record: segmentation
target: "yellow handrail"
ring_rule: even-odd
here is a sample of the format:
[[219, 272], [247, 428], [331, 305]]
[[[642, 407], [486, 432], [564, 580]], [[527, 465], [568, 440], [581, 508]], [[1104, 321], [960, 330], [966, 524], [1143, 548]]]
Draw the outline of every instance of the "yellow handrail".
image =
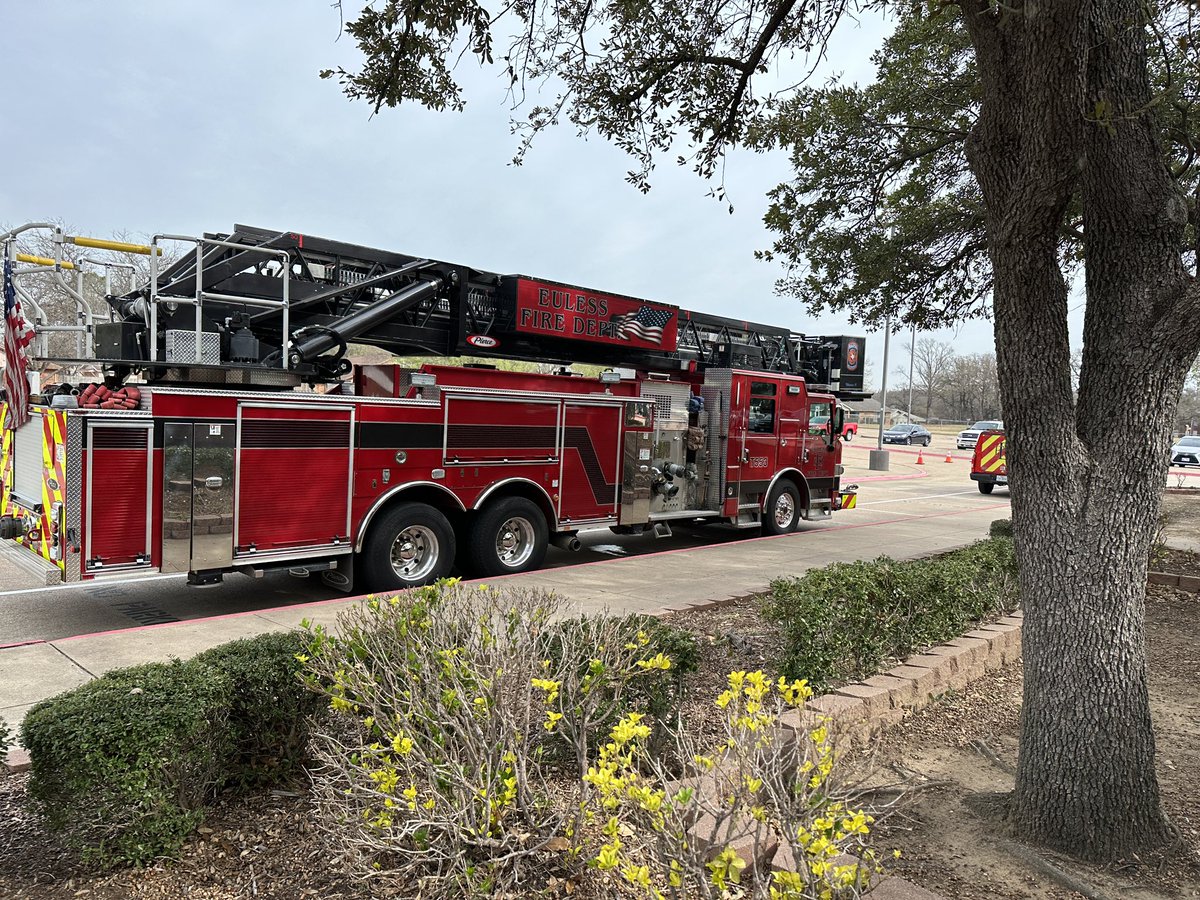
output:
[[153, 252], [162, 255], [162, 248], [153, 248], [149, 246], [137, 244], [78, 236], [65, 236], [65, 240], [78, 246], [104, 250], [149, 255]]
[[[19, 262], [49, 267], [53, 267], [55, 263], [54, 259], [21, 253], [17, 253], [15, 259]], [[62, 261], [61, 266], [66, 269], [74, 269], [75, 265], [71, 262], [67, 261]]]

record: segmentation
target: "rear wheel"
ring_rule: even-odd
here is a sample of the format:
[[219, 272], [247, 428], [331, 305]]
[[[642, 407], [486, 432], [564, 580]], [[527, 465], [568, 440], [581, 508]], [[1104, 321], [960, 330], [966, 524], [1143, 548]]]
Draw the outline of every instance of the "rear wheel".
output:
[[389, 510], [374, 524], [364, 547], [362, 563], [369, 589], [377, 592], [401, 590], [430, 583], [449, 574], [455, 552], [454, 531], [446, 517], [434, 507], [419, 503], [407, 503]]
[[847, 431], [843, 437], [844, 442], [850, 443], [855, 435], [855, 431]]
[[795, 485], [790, 481], [781, 479], [770, 492], [763, 509], [762, 528], [763, 533], [769, 535], [778, 535], [794, 532], [798, 526], [800, 518], [800, 495]]
[[518, 573], [538, 568], [544, 559], [548, 543], [548, 529], [545, 517], [536, 504], [526, 498], [510, 497], [498, 501], [484, 509], [470, 526], [466, 560], [472, 571], [478, 575], [489, 576]]
[[978, 484], [979, 491], [983, 494], [988, 495], [992, 493], [994, 488], [994, 483], [980, 482]]

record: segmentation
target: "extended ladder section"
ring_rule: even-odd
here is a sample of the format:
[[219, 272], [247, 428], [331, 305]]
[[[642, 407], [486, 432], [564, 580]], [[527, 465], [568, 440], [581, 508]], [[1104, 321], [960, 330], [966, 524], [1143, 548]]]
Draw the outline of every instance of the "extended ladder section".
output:
[[[108, 296], [116, 321], [94, 324], [95, 358], [119, 372], [141, 370], [152, 380], [262, 384], [330, 380], [344, 376], [351, 366], [344, 356], [350, 342], [377, 346], [397, 355], [463, 355], [554, 363], [578, 362], [659, 372], [693, 371], [714, 366], [796, 374], [846, 399], [863, 398], [863, 337], [810, 337], [784, 329], [698, 313], [665, 304], [517, 275], [502, 275], [455, 264], [309, 236], [237, 225], [229, 234], [156, 235], [149, 244], [150, 276], [146, 285], [120, 296]], [[163, 265], [165, 247], [174, 250], [182, 241], [187, 251], [170, 265]]]

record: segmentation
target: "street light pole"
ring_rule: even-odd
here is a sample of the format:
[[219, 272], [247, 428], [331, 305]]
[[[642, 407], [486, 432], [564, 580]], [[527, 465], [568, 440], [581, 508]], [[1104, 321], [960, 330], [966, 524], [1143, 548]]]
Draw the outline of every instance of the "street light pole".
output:
[[915, 354], [915, 345], [916, 325], [915, 321], [912, 328], [912, 334], [910, 342], [910, 360], [908, 402], [908, 419], [910, 423], [914, 420], [912, 411], [913, 403], [913, 381]]
[[877, 449], [870, 452], [869, 469], [887, 471], [889, 467], [889, 453], [883, 449], [884, 418], [886, 413], [887, 395], [887, 383], [889, 359], [890, 327], [890, 317], [885, 320], [883, 369], [881, 395]]

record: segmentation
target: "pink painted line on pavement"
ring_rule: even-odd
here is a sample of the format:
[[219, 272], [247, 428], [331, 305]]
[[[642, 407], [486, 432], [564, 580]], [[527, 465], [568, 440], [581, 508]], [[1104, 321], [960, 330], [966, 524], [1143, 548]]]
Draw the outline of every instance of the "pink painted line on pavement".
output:
[[339, 597], [262, 609], [168, 622], [76, 635], [55, 639], [50, 643], [57, 643], [91, 637], [99, 637], [116, 634], [124, 634], [168, 628], [198, 623], [204, 623], [291, 610], [313, 608], [353, 600], [362, 600], [374, 595], [366, 594], [344, 597]]
[[24, 641], [8, 644], [4, 644], [0, 645], [0, 651], [10, 649], [47, 643], [46, 640], [38, 639]]
[[[363, 594], [221, 615], [118, 629], [70, 636], [50, 641], [31, 641], [26, 643], [55, 643], [120, 634], [128, 634], [272, 613], [277, 612], [313, 608], [367, 599], [375, 595]], [[830, 532], [897, 524], [893, 519], [888, 521], [841, 525], [832, 525], [808, 531], [789, 534], [764, 536], [747, 539], [738, 543], [751, 543], [792, 538], [798, 538]], [[653, 552], [623, 559], [608, 559], [579, 563], [566, 568], [574, 569], [597, 565], [618, 564], [647, 558], [691, 552], [719, 549], [729, 545], [722, 544], [703, 547], [689, 547]], [[970, 509], [911, 516], [915, 520], [963, 515], [974, 511], [1007, 508], [1008, 503], [997, 503]], [[529, 573], [516, 574], [469, 580], [464, 583], [492, 583], [522, 576]]]

